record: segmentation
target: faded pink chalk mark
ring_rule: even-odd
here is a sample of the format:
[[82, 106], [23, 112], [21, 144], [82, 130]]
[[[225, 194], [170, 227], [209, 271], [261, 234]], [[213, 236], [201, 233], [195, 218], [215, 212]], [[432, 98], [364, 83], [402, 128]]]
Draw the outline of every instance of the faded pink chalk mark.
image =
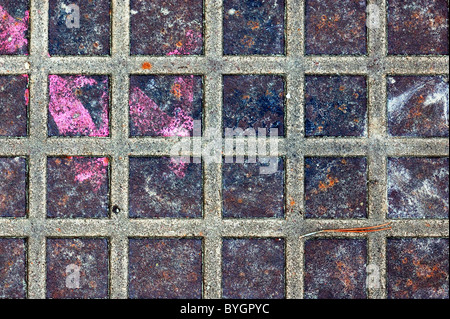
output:
[[73, 88], [81, 89], [85, 86], [98, 84], [94, 79], [83, 76], [69, 77], [66, 79], [56, 75], [50, 75], [49, 78], [50, 83], [49, 88], [49, 95], [50, 99], [49, 106], [49, 111], [58, 128], [60, 135], [80, 135], [101, 137], [105, 137], [109, 135], [108, 100], [108, 95], [105, 91], [101, 97], [102, 102], [100, 107], [102, 108], [101, 115], [101, 126], [97, 128], [91, 116], [84, 106], [76, 97], [73, 93]]
[[186, 40], [184, 44], [182, 44], [179, 48], [172, 51], [167, 54], [168, 55], [190, 55], [192, 51], [196, 49], [199, 45], [201, 45], [202, 38], [202, 34], [199, 32], [191, 30], [187, 30], [185, 36]]
[[185, 157], [181, 157], [177, 158], [170, 158], [170, 160], [169, 167], [176, 176], [180, 178], [184, 178], [186, 172], [187, 166], [190, 162], [190, 159]]
[[92, 185], [94, 191], [97, 192], [103, 184], [104, 185], [107, 181], [107, 168], [109, 163], [109, 159], [105, 157], [98, 158], [92, 159], [93, 158], [77, 157], [68, 157], [72, 159], [75, 159], [74, 164], [74, 168], [76, 173], [75, 180], [80, 183], [87, 181]]
[[23, 47], [28, 45], [28, 41], [25, 36], [27, 30], [28, 30], [29, 13], [28, 9], [25, 13], [23, 20], [13, 18], [1, 5], [0, 7], [0, 52], [3, 54], [11, 54], [15, 53]]
[[[194, 120], [190, 115], [192, 112], [192, 103], [194, 99], [193, 86], [194, 88], [194, 75], [187, 77], [177, 77], [174, 82], [174, 85], [177, 85], [177, 95], [179, 95], [178, 104], [174, 111], [174, 115], [170, 116], [159, 108], [158, 105], [141, 90], [136, 87], [131, 90], [129, 106], [130, 108], [130, 116], [133, 123], [143, 135], [152, 135], [168, 137], [177, 136], [184, 137], [188, 137], [193, 129]], [[174, 159], [171, 158], [171, 162], [169, 166], [174, 173], [179, 177], [184, 177], [187, 164], [186, 160]]]
[[193, 93], [193, 76], [186, 78], [180, 77], [176, 78], [174, 84], [178, 84], [181, 98], [177, 107], [175, 108], [173, 117], [169, 115], [160, 109], [156, 103], [137, 87], [131, 89], [129, 106], [130, 108], [130, 116], [133, 123], [142, 135], [152, 135], [168, 137], [175, 136], [185, 137], [190, 135], [190, 132], [193, 128], [193, 123], [194, 119], [189, 115], [192, 111]]

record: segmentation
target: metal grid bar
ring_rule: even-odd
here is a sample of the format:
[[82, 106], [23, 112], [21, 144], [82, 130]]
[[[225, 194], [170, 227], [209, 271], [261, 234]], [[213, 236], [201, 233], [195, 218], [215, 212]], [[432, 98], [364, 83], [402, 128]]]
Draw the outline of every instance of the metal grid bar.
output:
[[[26, 156], [29, 161], [29, 215], [22, 219], [0, 219], [0, 236], [28, 237], [28, 298], [45, 298], [45, 237], [107, 237], [110, 241], [110, 298], [127, 298], [128, 260], [128, 237], [202, 237], [204, 241], [204, 298], [221, 298], [221, 246], [223, 237], [284, 237], [286, 245], [286, 298], [303, 298], [303, 240], [298, 236], [322, 228], [359, 227], [387, 221], [386, 174], [386, 157], [391, 156], [448, 156], [448, 138], [389, 138], [386, 132], [386, 101], [379, 96], [386, 96], [386, 74], [440, 74], [450, 66], [448, 57], [407, 57], [387, 56], [386, 43], [386, 18], [381, 19], [381, 28], [368, 30], [368, 55], [353, 57], [327, 56], [304, 56], [304, 0], [286, 0], [286, 55], [273, 57], [222, 56], [222, 0], [204, 0], [205, 35], [204, 56], [160, 57], [129, 55], [129, 0], [112, 0], [112, 42], [111, 57], [47, 57], [48, 1], [31, 0], [31, 26], [30, 55], [26, 57], [0, 56], [0, 74], [17, 74], [26, 73], [30, 75], [30, 103], [29, 136], [21, 139], [5, 138], [0, 145], [0, 156]], [[284, 220], [264, 219], [252, 220], [222, 219], [222, 181], [221, 164], [203, 163], [204, 185], [203, 219], [144, 219], [134, 220], [128, 218], [128, 156], [169, 155], [171, 146], [180, 138], [129, 138], [128, 125], [128, 82], [130, 74], [200, 74], [204, 80], [204, 129], [211, 128], [222, 122], [222, 74], [282, 74], [286, 80], [286, 138], [280, 138], [278, 155], [285, 158], [286, 183], [285, 188], [286, 208]], [[111, 160], [111, 204], [122, 208], [120, 213], [103, 220], [59, 220], [46, 219], [45, 191], [46, 187], [46, 157], [60, 154], [71, 155], [95, 155], [108, 156]], [[369, 185], [369, 214], [366, 220], [311, 220], [303, 218], [304, 156], [330, 156], [366, 156], [368, 160], [368, 178], [378, 182]], [[365, 75], [368, 81], [368, 136], [364, 138], [334, 138], [304, 139], [303, 91], [305, 74], [342, 74]], [[111, 81], [111, 133], [109, 138], [47, 138], [48, 74], [109, 74]], [[390, 236], [413, 237], [448, 236], [448, 220], [393, 220]], [[368, 261], [379, 265], [385, 287], [386, 232], [365, 235], [343, 234], [338, 237], [368, 238]], [[368, 298], [386, 298], [386, 289], [370, 289]], [[386, 12], [386, 0], [369, 0], [368, 4], [378, 4], [382, 13]], [[140, 65], [149, 60], [153, 66], [151, 70], [143, 70]], [[424, 231], [424, 224], [431, 225]]]

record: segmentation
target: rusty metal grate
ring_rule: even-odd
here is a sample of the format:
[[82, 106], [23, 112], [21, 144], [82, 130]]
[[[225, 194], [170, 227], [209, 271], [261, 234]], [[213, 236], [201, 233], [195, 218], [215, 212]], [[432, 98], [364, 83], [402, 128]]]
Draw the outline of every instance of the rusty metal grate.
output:
[[[223, 4], [218, 0], [204, 0], [204, 56], [130, 56], [130, 0], [111, 0], [111, 56], [48, 56], [48, 15], [49, 5], [47, 1], [31, 0], [30, 10], [29, 56], [0, 56], [0, 75], [28, 74], [30, 91], [28, 136], [20, 138], [0, 138], [0, 157], [26, 157], [28, 167], [28, 215], [23, 218], [0, 218], [0, 237], [19, 237], [27, 239], [27, 298], [46, 298], [46, 238], [89, 237], [107, 238], [109, 242], [109, 298], [128, 298], [128, 272], [129, 238], [153, 237], [198, 238], [203, 239], [203, 298], [222, 298], [222, 239], [227, 237], [238, 238], [283, 238], [285, 246], [285, 297], [291, 299], [304, 298], [304, 255], [305, 239], [301, 235], [325, 228], [360, 227], [392, 222], [390, 231], [366, 234], [340, 234], [338, 238], [367, 238], [367, 263], [379, 265], [382, 288], [368, 289], [367, 298], [386, 298], [387, 237], [448, 237], [448, 219], [388, 219], [387, 185], [388, 157], [448, 157], [448, 139], [444, 137], [390, 137], [387, 131], [387, 77], [391, 75], [448, 75], [449, 60], [448, 56], [388, 56], [387, 43], [386, 0], [369, 0], [367, 4], [376, 4], [381, 10], [380, 28], [367, 28], [367, 54], [352, 56], [306, 55], [305, 50], [305, 1], [285, 0], [285, 55], [269, 56], [223, 56], [222, 22]], [[279, 137], [278, 156], [284, 157], [285, 181], [284, 191], [285, 209], [284, 218], [222, 219], [222, 164], [203, 163], [203, 218], [132, 219], [128, 217], [129, 157], [169, 156], [171, 147], [181, 138], [144, 137], [132, 138], [129, 132], [128, 97], [130, 75], [201, 75], [203, 79], [203, 128], [215, 127], [222, 122], [222, 91], [223, 75], [272, 74], [283, 75], [285, 82], [285, 137]], [[118, 206], [121, 210], [104, 219], [51, 219], [46, 217], [46, 203], [47, 157], [68, 156], [101, 156], [110, 158], [110, 207]], [[72, 138], [47, 136], [48, 78], [50, 74], [108, 75], [110, 82], [110, 137], [82, 137]], [[312, 219], [304, 217], [305, 178], [305, 157], [366, 157], [367, 164], [368, 194], [368, 217], [360, 219]], [[304, 105], [305, 75], [363, 75], [367, 80], [367, 135], [362, 137], [305, 137]], [[142, 68], [144, 63], [150, 63], [152, 68]], [[324, 234], [319, 237], [332, 238], [333, 234]]]

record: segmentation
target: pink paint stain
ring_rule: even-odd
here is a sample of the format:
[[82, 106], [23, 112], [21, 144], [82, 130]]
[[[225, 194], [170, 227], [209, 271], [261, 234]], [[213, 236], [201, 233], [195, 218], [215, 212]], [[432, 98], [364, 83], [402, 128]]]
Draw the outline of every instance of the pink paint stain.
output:
[[81, 157], [75, 157], [74, 168], [76, 172], [75, 181], [82, 183], [88, 181], [92, 186], [94, 191], [97, 192], [103, 184], [104, 185], [107, 181], [107, 170], [109, 159], [105, 157], [93, 159]]
[[180, 178], [184, 178], [188, 163], [189, 163], [189, 158], [185, 158], [181, 157], [179, 158], [170, 158], [170, 160], [169, 167], [176, 176]]
[[170, 52], [166, 55], [190, 55], [192, 51], [202, 45], [202, 33], [191, 30], [187, 30], [185, 36], [186, 41], [185, 42], [181, 47]]
[[[168, 137], [176, 136], [185, 137], [189, 137], [193, 127], [194, 120], [190, 115], [192, 112], [192, 104], [194, 97], [193, 91], [194, 81], [194, 75], [187, 77], [177, 77], [174, 82], [174, 85], [177, 85], [179, 95], [178, 104], [174, 111], [173, 117], [161, 110], [156, 103], [137, 87], [133, 88], [130, 93], [130, 118], [141, 134], [148, 135], [146, 134]], [[179, 177], [184, 177], [187, 166], [187, 161], [182, 159], [171, 159], [169, 167]]]
[[[193, 129], [194, 119], [189, 115], [192, 111], [192, 105], [194, 93], [193, 86], [193, 74], [187, 79], [179, 76], [173, 84], [178, 84], [180, 99], [180, 105], [174, 111], [175, 116], [171, 116], [161, 110], [156, 103], [147, 96], [138, 88], [133, 88], [130, 94], [130, 117], [134, 124], [142, 134], [156, 135], [160, 136], [169, 137], [173, 136], [188, 137]], [[186, 30], [186, 41], [181, 47], [170, 52], [166, 55], [188, 55], [201, 44], [202, 38], [202, 34], [191, 30]], [[171, 157], [169, 167], [178, 177], [183, 178], [187, 168], [188, 160], [184, 158], [175, 159]]]
[[20, 49], [28, 44], [28, 41], [25, 36], [27, 30], [28, 30], [29, 13], [28, 9], [25, 13], [23, 20], [13, 18], [1, 5], [0, 7], [0, 52], [10, 54], [17, 52]]
[[174, 111], [174, 116], [171, 116], [160, 109], [156, 103], [137, 87], [133, 88], [130, 93], [130, 118], [141, 134], [148, 135], [164, 136], [165, 137], [178, 136], [185, 137], [190, 136], [190, 132], [193, 128], [193, 123], [194, 119], [189, 115], [192, 111], [193, 93], [193, 75], [188, 78], [178, 77], [174, 83], [179, 84], [180, 96], [179, 104]]
[[104, 137], [109, 135], [108, 102], [108, 94], [104, 92], [102, 98], [101, 109], [102, 107], [101, 118], [102, 122], [101, 126], [97, 128], [91, 116], [81, 102], [77, 99], [72, 90], [75, 88], [81, 89], [85, 86], [98, 84], [94, 79], [83, 76], [65, 78], [55, 75], [50, 75], [49, 78], [50, 83], [49, 88], [49, 94], [50, 98], [49, 107], [49, 111], [57, 126], [60, 134], [65, 135], [82, 135], [89, 136]]

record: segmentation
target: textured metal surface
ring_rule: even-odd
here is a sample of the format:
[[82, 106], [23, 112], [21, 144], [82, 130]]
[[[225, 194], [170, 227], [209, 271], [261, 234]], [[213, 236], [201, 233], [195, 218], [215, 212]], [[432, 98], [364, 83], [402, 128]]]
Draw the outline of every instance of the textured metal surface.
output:
[[26, 290], [27, 286], [26, 281], [26, 242], [24, 239], [16, 238], [0, 238], [0, 298], [12, 298], [14, 299], [25, 298], [27, 293]]
[[28, 75], [12, 75], [8, 76], [0, 76], [0, 136], [15, 137], [22, 137], [27, 135], [27, 118], [29, 98], [28, 79]]
[[92, 158], [88, 157], [49, 157], [47, 164], [47, 217], [54, 218], [104, 218], [109, 216], [109, 159], [105, 157]]
[[366, 276], [367, 254], [366, 241], [362, 239], [310, 239], [305, 244], [305, 298], [312, 299], [362, 299], [367, 298]]
[[202, 121], [202, 101], [203, 97], [201, 76], [192, 76], [131, 76], [130, 81], [129, 112], [130, 120], [130, 132], [131, 136], [188, 136], [192, 135], [193, 131], [194, 120]]
[[[109, 253], [107, 240], [98, 238], [94, 239], [90, 238], [52, 238], [47, 239], [46, 276], [46, 297], [53, 299], [84, 299], [88, 298], [103, 299], [108, 298], [109, 292]], [[75, 265], [79, 267], [79, 277], [75, 287], [68, 283], [67, 277], [74, 275], [67, 267], [70, 265]]]
[[362, 76], [305, 76], [305, 132], [306, 136], [334, 136], [338, 137], [349, 136], [365, 136], [367, 133], [367, 98], [366, 79]]
[[[367, 253], [363, 251], [362, 244], [355, 244], [363, 260], [378, 267], [381, 287], [365, 287], [359, 278], [355, 290], [345, 296], [362, 296], [374, 299], [415, 294], [407, 283], [394, 283], [396, 289], [391, 288], [389, 278], [409, 275], [390, 271], [392, 262], [399, 262], [395, 257], [407, 252], [403, 244], [393, 251], [389, 238], [420, 241], [436, 237], [441, 248], [448, 244], [448, 217], [391, 218], [389, 211], [388, 184], [388, 158], [448, 158], [448, 125], [437, 116], [448, 102], [432, 102], [429, 114], [437, 120], [435, 125], [405, 117], [419, 126], [405, 134], [391, 131], [388, 100], [393, 92], [390, 79], [401, 76], [440, 77], [431, 87], [431, 101], [448, 75], [449, 60], [448, 53], [446, 10], [437, 15], [439, 27], [434, 30], [427, 13], [412, 21], [427, 30], [410, 27], [413, 34], [396, 37], [387, 36], [393, 26], [411, 21], [408, 17], [392, 18], [392, 0], [345, 1], [350, 5], [333, 8], [324, 1], [285, 0], [276, 2], [275, 10], [262, 16], [263, 10], [249, 10], [249, 17], [232, 16], [242, 27], [229, 38], [225, 20], [230, 18], [229, 1], [209, 0], [197, 1], [190, 11], [182, 1], [164, 18], [160, 1], [110, 0], [111, 36], [102, 35], [102, 41], [111, 40], [109, 54], [70, 56], [48, 54], [53, 35], [49, 25], [58, 17], [49, 15], [50, 1], [35, 0], [25, 1], [0, 0], [2, 13], [9, 12], [0, 25], [0, 75], [5, 76], [27, 74], [29, 81], [28, 133], [26, 137], [9, 137], [12, 126], [2, 127], [8, 136], [0, 136], [0, 158], [20, 157], [27, 165], [26, 185], [28, 214], [18, 218], [1, 216], [0, 221], [0, 238], [26, 238], [26, 259], [17, 257], [26, 274], [26, 296], [22, 287], [18, 296], [35, 299], [49, 297], [54, 290], [59, 297], [73, 297], [58, 288], [66, 280], [61, 271], [54, 279], [58, 281], [48, 287], [47, 268], [56, 257], [47, 241], [50, 237], [64, 241], [74, 237], [94, 240], [109, 248], [94, 249], [110, 266], [107, 281], [104, 268], [96, 276], [97, 290], [79, 291], [82, 297], [119, 298], [135, 297], [140, 292], [145, 296], [154, 297], [176, 292], [172, 286], [160, 290], [130, 285], [133, 258], [132, 239], [148, 241], [158, 238], [166, 240], [195, 240], [189, 251], [196, 256], [194, 289], [189, 290], [190, 298], [220, 298], [228, 295], [223, 282], [224, 250], [223, 238], [267, 240], [268, 251], [276, 252], [276, 260], [284, 259], [284, 296], [279, 283], [263, 287], [266, 295], [290, 298], [316, 297], [307, 289], [305, 261], [310, 247], [300, 235], [326, 228], [361, 227], [392, 221], [392, 230], [378, 233], [360, 234], [340, 234], [341, 239], [367, 241]], [[162, 218], [130, 218], [132, 198], [131, 165], [133, 157], [167, 157], [175, 144], [182, 139], [197, 140], [184, 130], [179, 134], [137, 134], [131, 125], [130, 100], [133, 90], [133, 77], [142, 75], [156, 77], [166, 75], [178, 77], [201, 76], [201, 90], [193, 93], [202, 96], [201, 118], [203, 131], [216, 127], [225, 132], [226, 76], [275, 75], [283, 77], [284, 87], [273, 91], [279, 94], [283, 91], [284, 136], [280, 136], [276, 156], [284, 159], [284, 214], [277, 218], [224, 218], [223, 163], [202, 163], [202, 216]], [[47, 159], [66, 156], [105, 157], [110, 159], [109, 215], [105, 218], [47, 218]], [[307, 159], [316, 157], [366, 158], [367, 218], [307, 218], [305, 179]], [[307, 136], [305, 78], [323, 76], [365, 76], [367, 88], [367, 119], [364, 130], [360, 119], [356, 136]], [[109, 110], [107, 132], [96, 125], [87, 125], [96, 136], [48, 136], [51, 116], [49, 109], [51, 76], [81, 76], [86, 78], [108, 76]], [[415, 277], [410, 279], [437, 290], [425, 296], [448, 298], [448, 285], [441, 286], [442, 271], [436, 270], [431, 281]], [[379, 24], [365, 29], [366, 6], [375, 4], [379, 10]], [[141, 25], [151, 22], [174, 24], [174, 30], [157, 33]], [[89, 94], [72, 100], [87, 110], [89, 103], [104, 94], [94, 90], [96, 98]], [[423, 1], [426, 7], [448, 10], [448, 1]], [[343, 263], [355, 269], [356, 279], [366, 267], [344, 259]], [[448, 278], [448, 253], [438, 266]], [[168, 81], [156, 91], [170, 93], [173, 84]], [[16, 37], [10, 41], [3, 31], [13, 27]], [[22, 105], [25, 98], [22, 87], [14, 98]], [[179, 9], [180, 23], [176, 25], [170, 13]], [[325, 293], [343, 296], [339, 285]], [[258, 40], [251, 46], [261, 51], [247, 49], [249, 36]], [[338, 117], [340, 135], [348, 133]], [[178, 250], [167, 249], [168, 264], [174, 261], [170, 254]], [[320, 239], [335, 240], [332, 234], [322, 234]], [[264, 8], [275, 1], [257, 1]], [[276, 237], [284, 241], [284, 257], [279, 244]], [[93, 249], [80, 251], [80, 255], [94, 254]], [[262, 26], [269, 15], [275, 23]], [[233, 45], [233, 39], [239, 52], [227, 52]], [[150, 261], [155, 259], [147, 249], [144, 255]], [[150, 91], [145, 94], [151, 99], [159, 97]], [[85, 50], [95, 45], [86, 39]], [[284, 24], [283, 32], [271, 26]], [[191, 150], [184, 155], [199, 156]], [[95, 115], [88, 109], [93, 124]], [[442, 252], [432, 258], [444, 258]], [[0, 275], [10, 269], [3, 266]], [[59, 51], [70, 46], [61, 44]], [[196, 32], [188, 34], [187, 26]], [[267, 45], [269, 38], [277, 43]], [[323, 35], [316, 28], [322, 25]], [[314, 12], [314, 6], [324, 12]], [[143, 9], [136, 7], [142, 1]], [[110, 20], [102, 18], [104, 25]], [[329, 275], [337, 270], [330, 268]]]
[[197, 55], [203, 52], [203, 0], [162, 0], [150, 1], [130, 0], [131, 23], [130, 32], [130, 51], [132, 55]]
[[387, 266], [387, 282], [388, 298], [393, 299], [449, 299], [449, 284], [448, 280], [449, 262], [448, 258], [449, 246], [449, 240], [441, 238], [404, 238], [402, 239], [388, 239], [387, 248], [387, 253], [390, 257]]
[[448, 218], [449, 212], [449, 158], [406, 158], [388, 158], [388, 193], [389, 209], [388, 216], [391, 218]]
[[130, 239], [129, 262], [129, 298], [153, 298], [157, 299], [166, 298], [186, 298], [197, 299], [202, 297], [202, 243], [201, 239]]
[[[66, 55], [109, 55], [110, 51], [110, 32], [111, 28], [110, 19], [110, 1], [106, 0], [90, 0], [86, 1], [78, 0], [74, 1], [56, 0], [49, 0], [49, 23], [48, 27], [49, 37], [49, 45], [48, 49], [51, 56]], [[68, 6], [73, 4], [79, 7], [79, 28], [67, 28], [67, 15], [73, 13], [73, 10]]]
[[449, 136], [448, 107], [448, 99], [449, 90], [448, 77], [442, 76], [389, 76], [387, 89], [388, 95], [388, 120], [389, 132], [391, 136], [441, 137]]
[[224, 239], [222, 251], [223, 257], [222, 265], [223, 287], [223, 298], [230, 299], [277, 299], [284, 298], [285, 294], [284, 250], [284, 240], [279, 238], [263, 239], [239, 239]]
[[284, 54], [284, 21], [285, 17], [284, 0], [224, 0], [223, 3], [223, 33], [224, 37], [223, 42], [223, 48], [224, 54], [231, 55], [279, 55]]
[[186, 164], [181, 166], [173, 163], [169, 157], [154, 157], [152, 158], [130, 158], [130, 176], [129, 203], [130, 217], [162, 218], [166, 217], [181, 218], [198, 218], [202, 217], [202, 174], [201, 165], [193, 163]]
[[366, 1], [362, 0], [357, 1], [353, 0], [338, 1], [328, 0], [306, 0], [305, 21], [306, 43], [305, 45], [307, 54], [327, 54], [331, 55], [350, 54], [366, 54], [366, 30], [365, 26], [366, 16]]
[[109, 135], [109, 89], [107, 76], [83, 76], [81, 75], [73, 76], [49, 75], [49, 101], [48, 132], [49, 136], [87, 136], [104, 137]]
[[29, 5], [29, 0], [7, 0], [0, 3], [0, 15], [1, 19], [0, 30], [0, 54], [13, 55], [19, 55], [28, 54], [29, 48], [29, 19], [30, 13], [28, 5]]
[[449, 54], [448, 45], [448, 2], [445, 0], [415, 0], [406, 2], [399, 0], [388, 0], [388, 49], [390, 54], [400, 54], [404, 55], [411, 54], [416, 55], [423, 54], [427, 55], [432, 54]]
[[305, 218], [331, 218], [335, 219], [348, 218], [363, 218], [367, 217], [367, 162], [366, 158], [346, 157], [348, 158], [305, 158]]
[[284, 166], [283, 159], [279, 157], [277, 165], [277, 171], [272, 174], [260, 174], [261, 163], [249, 163], [247, 159], [243, 164], [227, 163], [223, 163], [223, 218], [282, 218], [284, 214]]
[[264, 128], [268, 130], [275, 127], [278, 131], [278, 136], [284, 136], [284, 110], [285, 106], [284, 89], [284, 79], [280, 76], [256, 75], [246, 75], [242, 76], [236, 75], [226, 75], [223, 79], [223, 124], [224, 128], [234, 129], [239, 128], [245, 131], [248, 128], [255, 130], [256, 135], [258, 135], [258, 128]]
[[0, 217], [25, 217], [27, 214], [27, 172], [26, 159], [22, 157], [0, 157]]

